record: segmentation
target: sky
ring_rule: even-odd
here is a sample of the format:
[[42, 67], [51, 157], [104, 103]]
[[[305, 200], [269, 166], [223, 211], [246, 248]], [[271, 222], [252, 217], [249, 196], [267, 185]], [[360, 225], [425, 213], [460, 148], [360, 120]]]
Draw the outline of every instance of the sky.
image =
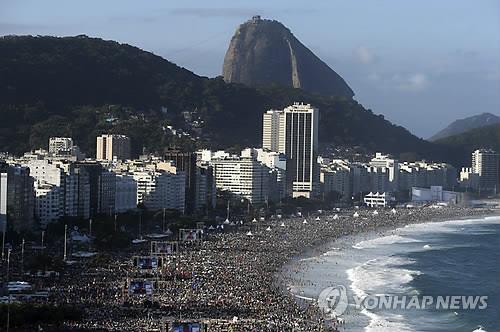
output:
[[214, 77], [221, 74], [224, 55], [234, 32], [238, 25], [255, 15], [280, 21], [304, 44], [345, 79], [355, 93], [355, 99], [366, 107], [396, 124], [404, 126], [417, 136], [427, 138], [454, 120], [486, 112], [500, 115], [500, 0], [325, 0], [305, 1], [283, 0], [222, 0], [200, 1], [150, 0], [146, 1], [116, 0], [0, 0], [0, 34], [69, 36], [83, 34], [130, 44], [159, 55], [202, 76]]

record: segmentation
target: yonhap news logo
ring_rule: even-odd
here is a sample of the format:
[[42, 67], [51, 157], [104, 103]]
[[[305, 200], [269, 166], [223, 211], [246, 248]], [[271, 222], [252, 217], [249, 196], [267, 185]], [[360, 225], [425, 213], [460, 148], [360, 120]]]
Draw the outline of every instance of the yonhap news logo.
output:
[[342, 285], [339, 285], [334, 287], [329, 287], [323, 290], [320, 294], [318, 298], [318, 305], [323, 314], [336, 317], [342, 315], [348, 307], [348, 301], [346, 287]]
[[352, 298], [348, 298], [346, 287], [342, 285], [326, 288], [318, 295], [318, 306], [320, 310], [325, 316], [329, 318], [341, 316], [349, 306], [353, 306], [357, 310], [367, 309], [368, 310], [435, 310], [483, 310], [487, 308], [488, 296], [470, 295], [449, 295], [427, 296], [389, 295], [382, 295], [378, 296], [372, 295], [368, 295], [360, 297], [354, 295]]

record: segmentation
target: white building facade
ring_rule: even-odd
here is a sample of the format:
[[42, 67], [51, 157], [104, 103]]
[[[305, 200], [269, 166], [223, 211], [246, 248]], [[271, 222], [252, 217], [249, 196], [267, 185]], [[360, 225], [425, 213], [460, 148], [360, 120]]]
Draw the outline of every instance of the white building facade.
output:
[[214, 168], [214, 172], [215, 184], [218, 190], [231, 192], [234, 195], [247, 199], [253, 204], [260, 204], [265, 202], [269, 197], [269, 168], [257, 161], [255, 157], [242, 157], [234, 156], [229, 158], [217, 159], [213, 159], [211, 163]]
[[184, 213], [185, 205], [185, 176], [183, 172], [173, 173], [161, 170], [142, 169], [144, 170], [137, 170], [132, 172], [132, 175], [137, 184], [137, 204], [144, 204], [145, 207], [150, 210], [171, 209], [177, 210]]
[[262, 147], [266, 150], [276, 152], [280, 152], [284, 151], [284, 132], [285, 134], [284, 125], [285, 125], [284, 118], [284, 111], [280, 110], [268, 110], [263, 116], [263, 143]]
[[55, 155], [71, 155], [73, 151], [73, 139], [68, 137], [50, 137], [49, 140], [49, 153]]

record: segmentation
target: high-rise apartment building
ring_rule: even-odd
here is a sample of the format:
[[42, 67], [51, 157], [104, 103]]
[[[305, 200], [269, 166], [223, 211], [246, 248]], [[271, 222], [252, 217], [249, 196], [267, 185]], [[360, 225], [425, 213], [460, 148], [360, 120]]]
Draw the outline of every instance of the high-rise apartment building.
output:
[[130, 138], [124, 135], [106, 134], [97, 137], [97, 146], [96, 159], [99, 160], [123, 160], [130, 159], [131, 155], [131, 145]]
[[99, 214], [113, 214], [115, 210], [116, 177], [115, 173], [106, 170], [100, 163], [92, 161], [81, 162], [73, 163], [74, 170], [79, 170], [79, 174], [87, 174], [90, 196], [89, 207], [89, 216], [93, 217]]
[[320, 175], [320, 181], [322, 186], [323, 192], [327, 193], [330, 192], [336, 192], [340, 194], [344, 197], [351, 197], [352, 193], [352, 176], [349, 163], [344, 160], [334, 160], [329, 163], [322, 165]]
[[199, 212], [206, 211], [215, 208], [216, 202], [216, 188], [214, 176], [214, 168], [207, 162], [203, 162], [201, 161], [197, 163], [196, 185], [196, 189], [195, 210]]
[[183, 151], [175, 149], [168, 149], [165, 153], [164, 157], [166, 161], [167, 160], [174, 161], [177, 170], [185, 173], [186, 184], [185, 195], [186, 212], [190, 213], [194, 211], [195, 207], [196, 193], [196, 179], [197, 169], [196, 162], [197, 158], [195, 153], [191, 152]]
[[479, 191], [487, 193], [497, 193], [499, 188], [498, 189], [499, 175], [499, 165], [500, 155], [496, 152], [492, 150], [488, 149], [478, 149], [472, 153], [472, 172], [478, 174], [479, 174]]
[[253, 204], [263, 204], [269, 197], [269, 169], [261, 163], [256, 160], [255, 156], [235, 156], [219, 159], [213, 159], [211, 162], [214, 168], [215, 183], [218, 190], [231, 192], [234, 195], [248, 200]]
[[64, 197], [65, 175], [64, 171], [59, 165], [60, 163], [45, 159], [36, 159], [27, 161], [21, 164], [30, 169], [30, 176], [34, 178], [35, 202], [35, 215], [42, 228], [46, 227], [48, 223], [54, 222], [64, 215]]
[[263, 149], [271, 151], [278, 152], [284, 151], [284, 119], [283, 114], [285, 113], [281, 110], [268, 110], [263, 116]]
[[77, 217], [87, 219], [90, 217], [90, 197], [91, 193], [90, 189], [89, 174], [85, 169], [77, 166], [73, 163], [59, 163], [65, 174], [64, 193], [64, 215], [70, 217]]
[[318, 130], [319, 110], [313, 107], [309, 104], [295, 103], [293, 105], [285, 108], [283, 112], [284, 122], [283, 128], [284, 132], [282, 136], [285, 144], [279, 143], [284, 149], [282, 152], [287, 156], [287, 182], [292, 191], [292, 197], [298, 197], [303, 196], [309, 198], [317, 194], [319, 183], [319, 167], [317, 163], [318, 141]]
[[116, 182], [115, 205], [115, 212], [120, 213], [126, 212], [135, 209], [137, 206], [137, 183], [133, 178], [132, 174], [125, 172], [121, 172], [116, 174]]
[[137, 204], [143, 204], [148, 210], [159, 210], [164, 208], [169, 209], [174, 209], [184, 213], [185, 207], [185, 172], [172, 172], [162, 169], [155, 170], [149, 169], [144, 169], [140, 170], [132, 171], [132, 175], [137, 184]]
[[379, 170], [373, 170], [373, 172], [381, 174], [387, 172], [389, 184], [382, 185], [385, 189], [384, 191], [398, 191], [399, 171], [399, 162], [395, 159], [388, 155], [385, 155], [381, 153], [376, 153], [375, 157], [371, 159], [369, 165], [373, 167], [379, 168]]
[[[33, 231], [35, 226], [34, 221], [34, 183], [33, 179], [30, 175], [30, 169], [16, 164], [10, 165], [1, 161], [0, 166], [0, 174], [1, 184], [0, 193], [2, 193], [2, 197], [0, 197], [0, 209], [5, 202], [2, 202], [5, 191], [4, 184], [7, 183], [6, 196], [6, 205], [7, 223], [10, 223], [12, 227], [16, 232], [27, 231]], [[0, 211], [1, 216], [3, 211]]]

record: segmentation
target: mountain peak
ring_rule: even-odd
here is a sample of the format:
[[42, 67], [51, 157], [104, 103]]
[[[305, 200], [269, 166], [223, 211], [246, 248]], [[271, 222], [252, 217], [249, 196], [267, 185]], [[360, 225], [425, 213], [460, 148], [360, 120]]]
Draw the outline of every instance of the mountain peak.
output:
[[451, 136], [458, 135], [473, 129], [500, 123], [500, 117], [490, 113], [486, 112], [480, 114], [457, 120], [453, 122], [445, 128], [429, 138], [430, 141], [434, 141]]
[[233, 36], [225, 56], [223, 68], [223, 77], [226, 82], [242, 83], [251, 86], [273, 85], [274, 84], [302, 89], [307, 91], [324, 95], [339, 96], [351, 98], [354, 94], [343, 78], [339, 75], [298, 40], [286, 26], [275, 20], [262, 19], [259, 15], [254, 17], [240, 25]]

